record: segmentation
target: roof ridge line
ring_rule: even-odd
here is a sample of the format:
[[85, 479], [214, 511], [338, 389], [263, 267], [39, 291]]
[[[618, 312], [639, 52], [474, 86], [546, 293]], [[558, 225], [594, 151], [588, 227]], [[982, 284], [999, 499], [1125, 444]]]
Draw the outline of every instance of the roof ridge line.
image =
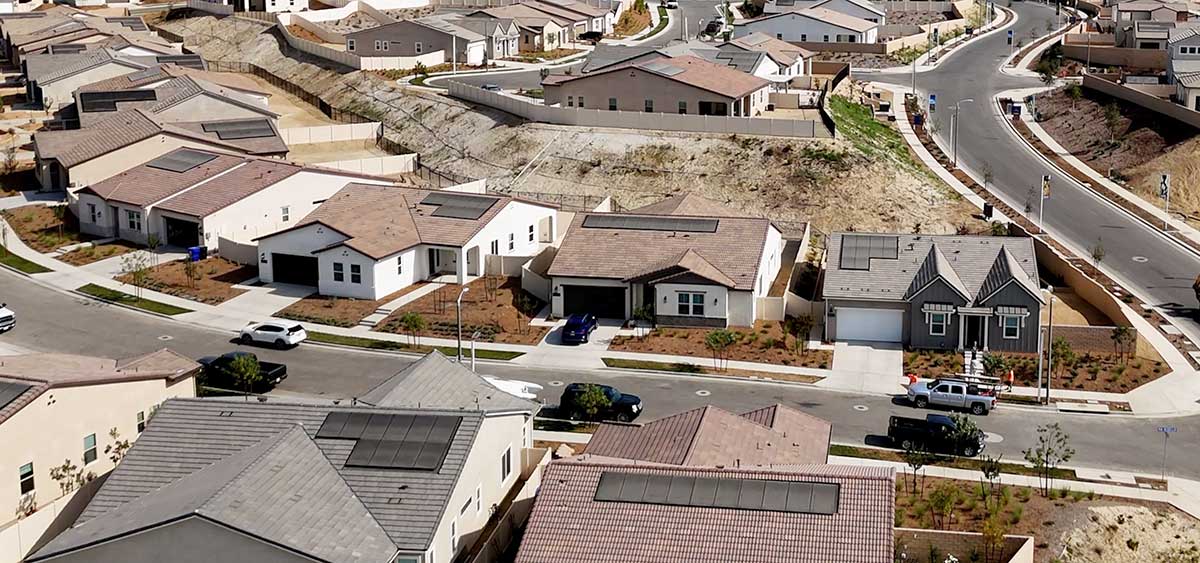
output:
[[[238, 473], [215, 490], [211, 495], [199, 502], [194, 512], [198, 514], [200, 510], [206, 507], [209, 503], [223, 492], [233, 483], [241, 478], [250, 468], [255, 466], [264, 457], [276, 449], [288, 433], [298, 428], [307, 435], [302, 424], [294, 423], [277, 433], [239, 450], [223, 459], [208, 466], [213, 467], [250, 448], [260, 445], [269, 440], [273, 441], [259, 454], [246, 464]], [[189, 474], [188, 476], [194, 475], [199, 471]], [[167, 485], [177, 483], [179, 479]]]

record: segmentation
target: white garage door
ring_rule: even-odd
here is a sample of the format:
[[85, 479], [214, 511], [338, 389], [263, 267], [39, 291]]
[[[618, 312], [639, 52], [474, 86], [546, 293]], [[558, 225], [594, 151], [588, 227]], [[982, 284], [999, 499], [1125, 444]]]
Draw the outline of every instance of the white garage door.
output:
[[902, 341], [903, 323], [903, 310], [847, 308], [840, 307], [835, 310], [837, 314], [836, 327], [836, 336], [839, 341], [859, 340], [864, 341], [897, 342]]

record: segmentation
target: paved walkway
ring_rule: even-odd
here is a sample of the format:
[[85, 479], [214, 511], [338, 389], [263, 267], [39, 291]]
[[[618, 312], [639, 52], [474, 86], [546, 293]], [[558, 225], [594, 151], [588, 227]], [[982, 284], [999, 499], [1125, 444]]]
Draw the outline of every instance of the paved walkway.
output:
[[445, 286], [443, 283], [428, 283], [420, 288], [410, 292], [379, 307], [370, 315], [361, 320], [358, 324], [363, 327], [372, 328], [376, 326], [398, 309]]

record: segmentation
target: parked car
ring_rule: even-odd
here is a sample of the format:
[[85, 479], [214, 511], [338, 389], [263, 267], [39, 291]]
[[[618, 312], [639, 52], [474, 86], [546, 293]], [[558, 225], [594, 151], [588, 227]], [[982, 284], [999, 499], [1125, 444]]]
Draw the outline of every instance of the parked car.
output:
[[250, 323], [241, 330], [239, 338], [241, 343], [248, 344], [255, 342], [269, 344], [278, 348], [293, 347], [306, 340], [307, 336], [305, 329], [299, 323], [293, 323], [273, 321], [258, 323]]
[[598, 44], [603, 37], [603, 33], [598, 31], [590, 31], [579, 34], [578, 39], [581, 41], [587, 42], [594, 45]]
[[15, 313], [11, 310], [7, 308], [7, 304], [5, 303], [0, 304], [0, 332], [6, 332], [15, 327], [16, 323]]
[[665, 5], [666, 9], [677, 9], [679, 6], [677, 0], [666, 0]]
[[955, 378], [940, 378], [930, 381], [919, 381], [909, 386], [907, 393], [908, 400], [918, 408], [925, 408], [931, 404], [954, 408], [969, 409], [971, 413], [978, 415], [985, 415], [995, 408], [996, 394], [993, 387]]
[[[197, 360], [203, 367], [201, 379], [201, 385], [223, 389], [242, 391], [238, 385], [231, 366], [237, 358], [247, 356], [258, 358], [255, 354], [243, 351], [232, 351], [219, 356], [206, 356]], [[261, 378], [249, 391], [253, 393], [265, 393], [283, 381], [287, 376], [287, 365], [258, 360], [259, 370]]]
[[889, 422], [888, 437], [893, 445], [905, 449], [924, 447], [927, 451], [972, 457], [978, 455], [985, 447], [984, 433], [978, 430], [972, 435], [962, 435], [956, 432], [956, 424], [951, 417], [939, 414], [928, 414], [925, 419], [891, 416]]
[[484, 84], [480, 87], [484, 90], [489, 91], [499, 92], [502, 90], [500, 86], [495, 84]]
[[562, 335], [561, 339], [563, 344], [578, 344], [587, 343], [590, 338], [590, 334], [597, 328], [598, 324], [596, 317], [591, 314], [581, 313], [577, 313], [569, 316], [562, 330]]
[[[613, 387], [606, 385], [595, 384], [609, 398], [609, 406], [597, 412], [594, 418], [601, 420], [616, 420], [622, 422], [629, 422], [638, 416], [642, 410], [642, 402], [639, 396], [623, 393]], [[593, 384], [581, 383], [571, 383], [565, 387], [560, 399], [559, 412], [574, 420], [589, 418], [578, 404], [579, 397], [586, 391], [588, 386]]]

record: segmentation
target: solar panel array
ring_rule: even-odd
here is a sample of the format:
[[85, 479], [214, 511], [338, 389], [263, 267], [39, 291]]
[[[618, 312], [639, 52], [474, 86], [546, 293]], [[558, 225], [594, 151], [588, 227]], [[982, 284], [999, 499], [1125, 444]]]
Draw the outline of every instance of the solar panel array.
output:
[[134, 31], [149, 31], [143, 20], [139, 17], [127, 16], [122, 16], [120, 17], [110, 17], [106, 18], [107, 22], [118, 24]]
[[719, 219], [663, 216], [635, 216], [611, 214], [597, 214], [586, 216], [582, 224], [583, 228], [597, 228], [681, 232], [710, 233], [716, 232], [719, 224]]
[[889, 235], [874, 235], [842, 234], [841, 252], [839, 264], [841, 269], [856, 270], [869, 270], [871, 259], [896, 259], [898, 254], [898, 237]]
[[145, 164], [150, 167], [180, 173], [185, 172], [210, 161], [218, 157], [217, 155], [190, 149], [181, 149], [158, 157]]
[[736, 478], [700, 477], [607, 471], [602, 473], [593, 500], [605, 502], [621, 502], [709, 508], [718, 508], [829, 515], [838, 513], [840, 485], [832, 483]]
[[192, 68], [198, 70], [205, 70], [203, 59], [198, 55], [162, 55], [156, 57], [156, 62], [163, 64], [173, 64], [182, 67]]
[[462, 419], [456, 416], [365, 413], [361, 412], [330, 412], [317, 433], [317, 438], [356, 440], [345, 464], [348, 467], [364, 467], [437, 471], [444, 460]]
[[150, 101], [156, 100], [156, 93], [152, 90], [127, 90], [123, 91], [93, 92], [80, 92], [80, 112], [113, 112], [118, 110], [117, 102]]
[[667, 76], [673, 76], [683, 72], [685, 70], [681, 68], [662, 61], [657, 61], [642, 66], [646, 70]]
[[457, 193], [443, 192], [434, 192], [427, 195], [420, 203], [424, 205], [439, 206], [431, 215], [436, 217], [466, 219], [477, 220], [500, 200], [499, 198], [484, 196], [476, 196]]
[[10, 403], [26, 391], [33, 386], [23, 383], [12, 382], [4, 381], [0, 381], [0, 408], [4, 408]]
[[266, 119], [244, 120], [205, 123], [201, 126], [205, 132], [215, 132], [220, 140], [229, 140], [270, 137], [275, 135], [275, 131]]

